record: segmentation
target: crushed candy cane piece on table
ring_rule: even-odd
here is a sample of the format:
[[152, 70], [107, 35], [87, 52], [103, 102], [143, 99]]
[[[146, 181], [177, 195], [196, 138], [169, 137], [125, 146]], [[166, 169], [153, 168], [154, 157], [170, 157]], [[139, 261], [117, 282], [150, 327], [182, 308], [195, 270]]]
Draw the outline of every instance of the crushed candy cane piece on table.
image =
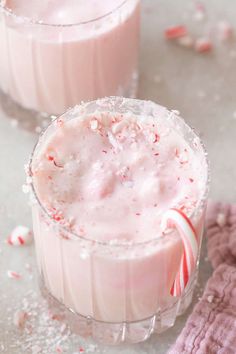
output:
[[28, 316], [26, 312], [21, 310], [17, 310], [14, 314], [13, 319], [13, 323], [16, 327], [21, 329], [25, 326], [25, 322], [26, 322]]
[[204, 4], [200, 3], [202, 2], [197, 2], [195, 5], [195, 10], [194, 17], [193, 15], [194, 20], [199, 21], [199, 22], [204, 20], [206, 16], [206, 10]]
[[[62, 322], [53, 320], [48, 313], [48, 303], [46, 299], [42, 298], [39, 292], [30, 290], [25, 292], [21, 301], [13, 302], [10, 307], [6, 309], [9, 314], [6, 319], [6, 328], [16, 327], [12, 331], [12, 335], [11, 340], [5, 350], [7, 354], [13, 353], [42, 354], [57, 353], [56, 349], [61, 348], [63, 353], [80, 354], [79, 349], [84, 349], [84, 353], [90, 353], [103, 354], [106, 352], [96, 344], [89, 341], [85, 340], [76, 334], [71, 332], [68, 326], [63, 322], [65, 321], [63, 310], [59, 310], [58, 317], [61, 315]], [[4, 294], [0, 291], [0, 301], [2, 305], [8, 303], [9, 300], [4, 299]], [[0, 339], [0, 353], [2, 348]], [[88, 337], [90, 332], [86, 333]], [[19, 314], [22, 310], [23, 314]], [[25, 317], [23, 313], [26, 313]], [[23, 322], [21, 323], [21, 318]], [[26, 320], [24, 324], [24, 319]]]
[[220, 21], [218, 24], [217, 28], [218, 30], [218, 36], [221, 41], [226, 41], [232, 38], [233, 36], [233, 28], [230, 24], [229, 22], [225, 21]]
[[226, 218], [225, 214], [221, 213], [220, 213], [217, 215], [216, 222], [218, 225], [218, 226], [223, 227], [226, 223]]
[[212, 42], [211, 42], [209, 38], [205, 37], [201, 37], [197, 39], [195, 43], [195, 50], [200, 53], [203, 53], [211, 51], [213, 48]]
[[204, 12], [206, 12], [206, 11], [205, 7], [203, 3], [199, 1], [198, 0], [195, 4], [196, 10]]
[[182, 25], [177, 25], [179, 26], [174, 26], [170, 27], [165, 30], [165, 38], [168, 39], [176, 39], [187, 35], [187, 29], [186, 27]]
[[33, 240], [33, 235], [31, 231], [28, 227], [20, 225], [16, 227], [15, 227], [11, 233], [7, 240], [7, 243], [12, 246], [20, 246], [29, 245]]
[[9, 278], [16, 279], [20, 279], [21, 277], [21, 275], [17, 272], [9, 270], [7, 271], [7, 275]]

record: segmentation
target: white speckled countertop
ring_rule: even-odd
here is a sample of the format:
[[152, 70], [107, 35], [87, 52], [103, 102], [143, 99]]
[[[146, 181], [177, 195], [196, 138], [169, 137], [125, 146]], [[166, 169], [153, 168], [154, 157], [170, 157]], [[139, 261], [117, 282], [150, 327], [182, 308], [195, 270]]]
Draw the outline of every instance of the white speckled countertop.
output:
[[[188, 0], [143, 0], [142, 31], [139, 98], [151, 99], [171, 109], [179, 110], [188, 123], [200, 131], [208, 150], [211, 163], [211, 198], [233, 202], [236, 198], [236, 168], [234, 163], [236, 142], [236, 101], [235, 97], [236, 81], [236, 42], [220, 43], [216, 37], [216, 26], [218, 21], [226, 19], [234, 25], [236, 17], [236, 4], [230, 0], [206, 0], [207, 18], [202, 22], [196, 22], [193, 18], [193, 2]], [[80, 348], [84, 348], [84, 353], [89, 352], [109, 354], [165, 354], [181, 330], [192, 307], [187, 314], [179, 318], [174, 328], [159, 336], [154, 335], [147, 342], [138, 345], [113, 348], [94, 346], [82, 339], [67, 335], [60, 322], [48, 322], [43, 313], [44, 306], [38, 293], [34, 251], [32, 246], [19, 249], [8, 247], [4, 241], [13, 227], [19, 224], [31, 225], [30, 209], [27, 204], [27, 198], [20, 190], [25, 178], [23, 166], [26, 162], [38, 135], [15, 126], [4, 113], [0, 111], [0, 159], [1, 163], [0, 176], [0, 317], [0, 352], [10, 354], [32, 353], [32, 345], [36, 353], [55, 353], [59, 339], [64, 336], [61, 346], [66, 354], [79, 353]], [[166, 27], [182, 23], [186, 24], [195, 36], [211, 33], [215, 48], [211, 53], [201, 54], [166, 41], [163, 36], [163, 32]], [[32, 334], [27, 334], [20, 331], [12, 325], [14, 311], [22, 308], [22, 301], [25, 297], [32, 314]], [[211, 272], [210, 264], [205, 260], [206, 251], [204, 242], [199, 282], [194, 301], [196, 302]], [[22, 280], [8, 279], [6, 270], [13, 270], [22, 274]], [[32, 272], [27, 268], [32, 267]]]

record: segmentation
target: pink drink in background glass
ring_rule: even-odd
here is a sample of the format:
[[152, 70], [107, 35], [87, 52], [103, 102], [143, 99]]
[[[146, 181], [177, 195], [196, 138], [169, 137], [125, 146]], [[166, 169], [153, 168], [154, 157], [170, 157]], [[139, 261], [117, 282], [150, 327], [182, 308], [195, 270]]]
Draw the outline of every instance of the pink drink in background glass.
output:
[[93, 337], [103, 342], [116, 344], [122, 341], [137, 342], [145, 340], [154, 331], [160, 332], [174, 324], [177, 315], [184, 311], [191, 301], [197, 269], [193, 273], [189, 283], [181, 297], [172, 297], [170, 291], [179, 268], [183, 248], [180, 236], [176, 230], [163, 235], [161, 228], [162, 217], [169, 208], [176, 207], [186, 214], [194, 226], [200, 245], [202, 235], [207, 192], [208, 172], [205, 152], [198, 137], [177, 115], [152, 102], [112, 97], [79, 105], [53, 122], [41, 136], [31, 159], [30, 172], [33, 193], [35, 200], [32, 206], [36, 249], [40, 273], [44, 286], [53, 297], [77, 314], [77, 318], [89, 318]]
[[137, 81], [140, 0], [134, 0], [46, 0], [2, 0], [0, 6], [0, 89], [12, 99], [26, 109], [53, 114], [59, 114], [83, 100], [89, 100], [110, 95], [122, 95], [131, 96], [135, 94]]

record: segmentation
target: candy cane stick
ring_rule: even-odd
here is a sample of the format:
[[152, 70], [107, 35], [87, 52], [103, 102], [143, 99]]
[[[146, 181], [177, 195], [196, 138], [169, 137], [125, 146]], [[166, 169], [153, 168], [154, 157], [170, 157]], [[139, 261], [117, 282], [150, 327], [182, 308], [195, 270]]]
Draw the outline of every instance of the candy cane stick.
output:
[[183, 255], [181, 259], [181, 262], [179, 270], [174, 281], [174, 283], [171, 289], [171, 296], [180, 296], [185, 288], [194, 269], [196, 265], [198, 253], [198, 244], [197, 235], [195, 229], [190, 220], [183, 212], [177, 209], [173, 208], [166, 212], [163, 218], [162, 223], [162, 227], [164, 231], [167, 228], [176, 228], [180, 235], [183, 243], [184, 249]]

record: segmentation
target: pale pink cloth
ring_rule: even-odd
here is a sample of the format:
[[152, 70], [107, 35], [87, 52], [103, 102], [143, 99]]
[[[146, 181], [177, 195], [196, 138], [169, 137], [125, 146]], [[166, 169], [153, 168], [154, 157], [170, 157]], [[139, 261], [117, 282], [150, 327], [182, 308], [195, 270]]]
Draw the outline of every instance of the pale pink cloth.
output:
[[236, 206], [219, 203], [211, 203], [208, 208], [207, 219], [208, 256], [215, 270], [208, 282], [202, 298], [195, 307], [186, 324], [175, 344], [168, 353], [173, 354], [236, 354]]

